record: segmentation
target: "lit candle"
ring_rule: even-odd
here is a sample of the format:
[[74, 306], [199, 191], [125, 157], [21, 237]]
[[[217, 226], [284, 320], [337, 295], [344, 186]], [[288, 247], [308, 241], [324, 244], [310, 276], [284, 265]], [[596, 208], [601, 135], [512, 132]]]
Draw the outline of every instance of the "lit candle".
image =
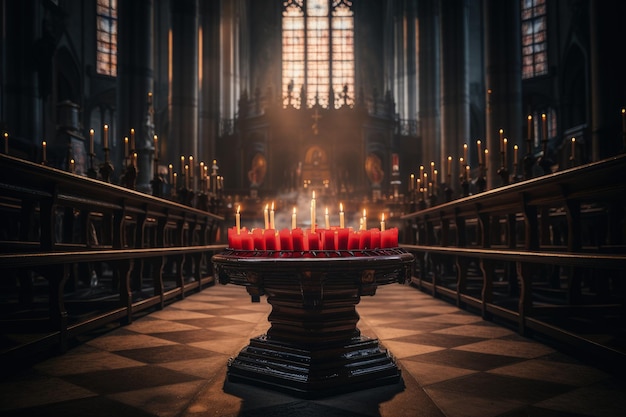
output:
[[330, 225], [329, 216], [328, 207], [326, 207], [325, 210], [325, 227], [326, 229], [330, 229]]
[[544, 112], [541, 116], [542, 120], [542, 140], [547, 141], [548, 137], [547, 136], [547, 117], [545, 113]]
[[339, 210], [340, 228], [345, 228], [345, 218], [343, 209], [343, 205], [344, 204], [340, 203]]
[[316, 208], [315, 195], [315, 191], [312, 191], [312, 197], [310, 205], [311, 215], [311, 231], [314, 232], [315, 230], [315, 214]]
[[409, 185], [409, 190], [410, 192], [413, 191], [414, 187], [414, 183], [415, 179], [414, 178], [414, 174], [412, 173], [410, 174]]
[[124, 137], [124, 153], [126, 159], [129, 155], [129, 142], [128, 137]]
[[194, 177], [194, 174], [195, 168], [193, 160], [193, 156], [189, 156], [189, 164], [190, 170], [189, 174], [191, 179], [195, 178]]
[[173, 173], [172, 178], [172, 185], [175, 190], [177, 186], [177, 178], [178, 174], [177, 173]]
[[463, 156], [464, 160], [466, 160], [467, 162], [468, 157], [467, 159], [467, 154], [468, 146], [465, 142], [463, 145]]
[[180, 168], [181, 172], [185, 173], [184, 172], [185, 162], [185, 158], [186, 157], [182, 156], [180, 158]]
[[133, 165], [136, 169], [137, 168], [137, 164], [138, 156], [137, 152], [133, 152], [132, 159]]
[[270, 229], [275, 229], [275, 214], [274, 207], [274, 203], [273, 201], [271, 206], [270, 213]]
[[532, 115], [529, 114], [527, 117], [527, 136], [529, 143], [532, 139]]
[[154, 159], [158, 161], [159, 155], [158, 140], [158, 136], [156, 134], [153, 136], [154, 144]]
[[465, 178], [467, 181], [470, 177], [470, 167], [471, 166], [467, 165], [465, 167]]
[[235, 216], [236, 222], [236, 227], [237, 233], [239, 236], [240, 232], [240, 226], [241, 228], [240, 221], [240, 204], [239, 206], [238, 204], [237, 209]]
[[488, 149], [485, 149], [484, 152], [484, 164], [485, 170], [487, 169], [488, 165], [488, 153], [489, 153]]
[[89, 142], [90, 148], [90, 154], [94, 154], [94, 129], [90, 129], [89, 133], [90, 137], [90, 144]]
[[43, 141], [42, 144], [42, 159], [44, 163], [47, 159], [47, 145], [46, 141]]
[[384, 211], [381, 216], [380, 229], [381, 231], [385, 231], [385, 220]]
[[434, 173], [434, 169], [435, 165], [434, 161], [431, 161], [430, 165], [431, 169], [430, 172], [431, 170], [431, 177], [433, 177]]
[[624, 135], [626, 135], [626, 109], [624, 108], [621, 109], [622, 119], [622, 130]]
[[168, 170], [170, 182], [170, 184], [173, 184], [173, 165], [171, 164], [168, 165]]
[[433, 173], [433, 182], [435, 185], [436, 188], [437, 186], [438, 171], [436, 168]]
[[500, 148], [501, 153], [503, 150], [504, 143], [503, 142], [503, 129], [500, 129], [499, 132]]
[[483, 164], [482, 155], [481, 140], [477, 140], [476, 145], [477, 143], [477, 148], [478, 160], [479, 164]]
[[296, 229], [297, 227], [296, 211], [296, 207], [294, 205], [292, 213], [292, 219], [291, 217], [292, 223], [292, 229]]
[[130, 149], [134, 151], [135, 149], [135, 132], [134, 128], [131, 128], [130, 131]]
[[452, 174], [451, 168], [452, 164], [452, 156], [448, 156], [447, 174], [450, 178]]
[[5, 132], [4, 135], [4, 153], [8, 155], [9, 151], [8, 144], [8, 140], [9, 136], [8, 133]]
[[185, 183], [185, 188], [189, 189], [189, 165], [185, 165], [184, 169]]
[[575, 159], [575, 141], [576, 141], [575, 137], [572, 137], [571, 140], [571, 156], [572, 160]]
[[363, 218], [362, 216], [363, 222], [363, 230], [367, 230], [367, 220], [366, 209], [363, 209]]
[[70, 161], [70, 172], [72, 172], [73, 173], [75, 169], [75, 161], [76, 160], [72, 159]]
[[106, 149], [108, 149], [108, 133], [109, 127], [105, 123], [104, 127], [103, 140], [103, 147]]
[[507, 148], [508, 142], [507, 138], [504, 138], [503, 141], [503, 166], [506, 168], [508, 168], [507, 152]]
[[269, 211], [269, 206], [270, 205], [266, 204], [264, 210], [264, 229], [267, 230], [269, 229], [269, 214], [268, 209]]
[[513, 161], [514, 165], [517, 165], [518, 161], [518, 146], [516, 145], [514, 145], [514, 154]]
[[423, 178], [424, 174], [424, 166], [422, 165], [420, 165], [419, 170], [419, 178]]

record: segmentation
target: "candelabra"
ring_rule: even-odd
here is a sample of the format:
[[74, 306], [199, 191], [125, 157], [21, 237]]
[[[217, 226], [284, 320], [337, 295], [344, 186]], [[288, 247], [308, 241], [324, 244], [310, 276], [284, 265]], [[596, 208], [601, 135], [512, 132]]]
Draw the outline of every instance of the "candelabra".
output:
[[158, 158], [154, 158], [154, 175], [151, 181], [152, 192], [153, 196], [159, 197], [163, 197], [163, 191], [164, 181], [162, 177], [158, 171]]
[[110, 161], [109, 157], [109, 153], [110, 149], [106, 146], [103, 148], [104, 152], [104, 162], [100, 165], [99, 170], [102, 181], [110, 183], [111, 181], [111, 176], [114, 171], [114, 168]]
[[486, 174], [487, 168], [486, 168], [484, 163], [479, 163], [479, 171], [478, 176], [476, 180], [476, 184], [478, 192], [484, 192], [486, 189]]
[[97, 177], [97, 172], [95, 168], [94, 167], [94, 163], [95, 153], [91, 152], [89, 154], [89, 161], [90, 159], [89, 167], [87, 173], [88, 177], [94, 179], [98, 178]]
[[450, 202], [452, 200], [453, 190], [451, 187], [451, 173], [448, 173], [447, 177], [447, 181], [445, 185], [444, 192], [446, 202]]
[[544, 174], [548, 174], [552, 173], [552, 169], [551, 168], [553, 164], [553, 162], [548, 156], [548, 139], [546, 138], [542, 140], [542, 149], [543, 147], [542, 155], [538, 162], [539, 165], [542, 169]]
[[465, 197], [469, 196], [469, 188], [470, 184], [469, 181], [467, 165], [464, 165], [463, 168], [462, 172], [459, 176], [460, 183], [462, 196]]
[[130, 189], [135, 189], [136, 187], [137, 172], [137, 168], [135, 164], [136, 158], [135, 160], [136, 154], [133, 153], [131, 157], [127, 159], [125, 171], [122, 177], [122, 182], [124, 186]]

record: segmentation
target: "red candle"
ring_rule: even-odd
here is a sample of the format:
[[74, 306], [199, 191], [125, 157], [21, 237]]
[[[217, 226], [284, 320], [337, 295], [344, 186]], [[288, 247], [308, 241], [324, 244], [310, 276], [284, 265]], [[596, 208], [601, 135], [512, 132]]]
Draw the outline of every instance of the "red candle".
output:
[[235, 249], [241, 249], [242, 247], [241, 236], [237, 234], [236, 228], [232, 227], [228, 229], [228, 244], [230, 248]]
[[348, 249], [350, 250], [359, 249], [360, 238], [360, 234], [361, 232], [350, 231], [348, 241]]
[[369, 230], [364, 230], [360, 232], [359, 245], [359, 249], [371, 249], [371, 231]]
[[268, 229], [264, 231], [265, 245], [266, 250], [280, 250], [279, 243], [277, 239], [276, 234], [274, 229]]
[[244, 250], [254, 250], [254, 241], [252, 235], [247, 232], [245, 232], [242, 230], [240, 235], [239, 236], [241, 240], [241, 248]]
[[381, 233], [381, 248], [393, 248], [398, 246], [398, 228], [391, 228]]
[[279, 233], [280, 243], [280, 248], [283, 250], [293, 250], [293, 242], [290, 230], [286, 228], [282, 228]]
[[335, 243], [335, 236], [336, 234], [334, 230], [326, 229], [324, 232], [324, 250], [336, 250], [337, 247]]
[[252, 236], [254, 244], [254, 248], [258, 250], [264, 250], [266, 249], [265, 245], [265, 241], [262, 229], [254, 229], [252, 232]]
[[293, 250], [296, 251], [302, 251], [306, 250], [305, 248], [304, 235], [303, 231], [301, 228], [297, 228], [292, 230], [292, 240]]
[[381, 246], [381, 231], [377, 229], [372, 229], [371, 232], [370, 243], [370, 247], [374, 249], [376, 248], [380, 248]]
[[319, 235], [314, 232], [310, 231], [307, 235], [308, 244], [309, 248], [308, 250], [320, 250], [320, 246]]
[[348, 248], [348, 242], [349, 234], [350, 230], [346, 228], [341, 228], [337, 230], [337, 249], [340, 250], [347, 250]]

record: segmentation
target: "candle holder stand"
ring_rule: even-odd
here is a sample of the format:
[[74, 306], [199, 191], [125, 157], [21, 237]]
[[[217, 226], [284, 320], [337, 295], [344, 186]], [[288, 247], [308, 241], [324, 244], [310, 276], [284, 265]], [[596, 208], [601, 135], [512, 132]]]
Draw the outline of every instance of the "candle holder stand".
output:
[[164, 186], [164, 182], [162, 177], [156, 171], [153, 178], [151, 181], [152, 195], [156, 197], [163, 197], [164, 193], [163, 190]]
[[197, 204], [197, 208], [204, 211], [209, 211], [209, 206], [210, 202], [208, 194], [204, 192], [201, 192], [197, 194], [196, 198]]
[[228, 250], [211, 258], [220, 283], [244, 286], [254, 303], [264, 294], [273, 309], [267, 318], [271, 325], [266, 333], [251, 339], [249, 345], [228, 361], [227, 377], [230, 382], [250, 384], [289, 393], [297, 397], [316, 398], [396, 383], [401, 379], [401, 372], [391, 354], [380, 346], [377, 339], [363, 336], [357, 326], [359, 319], [356, 307], [362, 296], [374, 296], [378, 286], [404, 281], [409, 276], [414, 256], [399, 248], [375, 250], [335, 251], [256, 251]]
[[89, 153], [89, 157], [90, 161], [89, 167], [87, 171], [87, 175], [89, 178], [96, 179], [97, 177], [97, 172], [94, 166], [94, 162], [95, 154], [93, 153]]
[[484, 192], [486, 189], [486, 169], [483, 163], [479, 164], [479, 174], [477, 179], [476, 180], [476, 184], [478, 192]]
[[137, 170], [133, 162], [129, 162], [126, 166], [125, 171], [122, 176], [122, 183], [125, 187], [133, 190], [136, 188]]
[[505, 186], [510, 184], [510, 182], [509, 171], [503, 166], [502, 165], [497, 172], [497, 174], [501, 179], [502, 186]]
[[429, 203], [430, 207], [433, 207], [437, 205], [437, 196], [435, 193], [431, 193], [429, 197]]
[[543, 147], [542, 156], [539, 158], [538, 163], [542, 170], [544, 175], [553, 173], [551, 167], [552, 169], [553, 162], [548, 156], [548, 141], [547, 139], [542, 141]]
[[462, 174], [459, 179], [460, 179], [461, 192], [463, 197], [465, 197], [469, 196], [469, 188], [470, 184], [468, 179], [466, 175]]
[[105, 182], [110, 183], [112, 174], [114, 172], [114, 168], [109, 159], [109, 147], [103, 148], [105, 154], [105, 158], [104, 162], [100, 165], [99, 169], [101, 180]]

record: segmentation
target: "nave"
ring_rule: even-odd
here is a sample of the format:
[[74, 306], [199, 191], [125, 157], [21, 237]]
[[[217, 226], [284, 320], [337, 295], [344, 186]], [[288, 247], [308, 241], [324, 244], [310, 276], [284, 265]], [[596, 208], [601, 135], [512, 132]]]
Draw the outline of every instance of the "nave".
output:
[[260, 303], [252, 303], [242, 286], [216, 284], [116, 329], [87, 335], [64, 355], [50, 358], [2, 379], [0, 383], [0, 416], [108, 416], [124, 417], [163, 416], [241, 416], [410, 417], [564, 416], [569, 417], [595, 416], [602, 417], [622, 416], [626, 405], [626, 384], [622, 378], [517, 333], [424, 293], [406, 284], [392, 284], [379, 287], [374, 297], [362, 297], [357, 309], [360, 315], [358, 326], [364, 336], [375, 338], [395, 357], [402, 373], [400, 383], [313, 400], [307, 400], [245, 384], [227, 382], [227, 364], [252, 338], [264, 333], [270, 327], [267, 318], [270, 307], [263, 296]]

